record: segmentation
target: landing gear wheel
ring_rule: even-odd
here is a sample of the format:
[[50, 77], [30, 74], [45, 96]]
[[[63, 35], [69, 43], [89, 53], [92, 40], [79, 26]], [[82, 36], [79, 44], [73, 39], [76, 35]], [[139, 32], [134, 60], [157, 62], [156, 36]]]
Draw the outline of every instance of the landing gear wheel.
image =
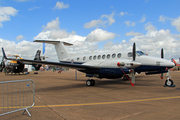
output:
[[92, 78], [91, 83], [93, 87], [95, 84], [95, 82]]
[[95, 85], [95, 81], [93, 80], [87, 80], [86, 83], [87, 86], [94, 86]]
[[91, 80], [87, 80], [86, 83], [87, 86], [91, 86]]
[[170, 80], [166, 80], [165, 83], [166, 86], [172, 86], [173, 84], [173, 80], [169, 79]]

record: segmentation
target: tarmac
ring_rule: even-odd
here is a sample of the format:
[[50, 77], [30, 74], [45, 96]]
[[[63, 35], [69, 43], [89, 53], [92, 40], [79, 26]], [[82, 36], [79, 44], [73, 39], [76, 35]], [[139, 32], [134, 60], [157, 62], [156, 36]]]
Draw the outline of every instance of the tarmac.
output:
[[28, 109], [32, 116], [31, 117], [26, 114], [22, 115], [22, 111], [17, 112], [6, 115], [0, 116], [1, 120], [42, 120], [105, 120], [180, 120], [180, 79], [179, 81], [180, 72], [175, 71], [171, 71], [170, 74], [174, 83], [177, 87], [163, 87], [166, 77], [162, 81], [159, 74], [146, 76], [144, 73], [136, 75], [136, 84], [132, 87], [129, 81], [124, 81], [121, 79], [101, 79], [93, 78], [96, 82], [95, 86], [90, 87], [86, 86], [86, 79], [85, 74], [78, 72], [76, 81], [75, 70], [60, 73], [49, 71], [38, 72], [38, 75], [31, 72], [27, 75], [5, 75], [4, 73], [0, 73], [0, 81], [31, 79], [35, 82], [35, 104], [33, 108]]

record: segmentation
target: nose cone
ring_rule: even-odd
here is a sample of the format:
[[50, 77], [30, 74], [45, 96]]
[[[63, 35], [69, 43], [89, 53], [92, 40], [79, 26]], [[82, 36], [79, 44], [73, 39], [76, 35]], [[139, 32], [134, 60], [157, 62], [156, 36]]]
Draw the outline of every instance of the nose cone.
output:
[[168, 68], [172, 68], [176, 65], [172, 62], [167, 60], [162, 59], [161, 62], [161, 66], [164, 66]]
[[170, 68], [176, 67], [174, 66], [176, 65], [172, 62], [170, 62], [166, 65]]

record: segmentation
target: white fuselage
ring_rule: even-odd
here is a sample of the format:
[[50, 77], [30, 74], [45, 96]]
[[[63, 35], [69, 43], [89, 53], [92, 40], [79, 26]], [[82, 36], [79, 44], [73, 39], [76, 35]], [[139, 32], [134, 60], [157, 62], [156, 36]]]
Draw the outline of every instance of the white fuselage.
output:
[[[125, 52], [115, 52], [107, 54], [94, 54], [84, 55], [70, 56], [66, 58], [65, 58], [60, 62], [72, 63], [76, 64], [80, 64], [94, 66], [98, 66], [108, 68], [118, 68], [117, 63], [125, 63], [125, 65], [120, 67], [125, 68], [132, 68], [132, 65], [128, 64], [132, 62], [132, 52], [128, 52], [124, 51]], [[138, 51], [137, 50], [136, 58], [135, 62], [141, 64], [141, 66], [158, 66], [169, 67], [173, 67], [174, 65], [175, 64], [167, 60], [155, 57], [152, 57], [144, 54], [142, 53], [144, 52]], [[137, 54], [140, 52], [143, 54], [141, 54]]]

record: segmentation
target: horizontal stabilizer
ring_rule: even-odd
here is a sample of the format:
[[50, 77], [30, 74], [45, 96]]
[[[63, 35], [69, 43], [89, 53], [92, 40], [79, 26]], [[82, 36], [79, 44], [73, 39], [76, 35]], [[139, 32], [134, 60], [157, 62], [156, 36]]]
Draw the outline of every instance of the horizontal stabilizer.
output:
[[62, 43], [67, 46], [69, 46], [73, 45], [73, 44], [61, 41], [49, 40], [35, 40], [32, 42], [37, 42], [46, 43], [53, 44]]

